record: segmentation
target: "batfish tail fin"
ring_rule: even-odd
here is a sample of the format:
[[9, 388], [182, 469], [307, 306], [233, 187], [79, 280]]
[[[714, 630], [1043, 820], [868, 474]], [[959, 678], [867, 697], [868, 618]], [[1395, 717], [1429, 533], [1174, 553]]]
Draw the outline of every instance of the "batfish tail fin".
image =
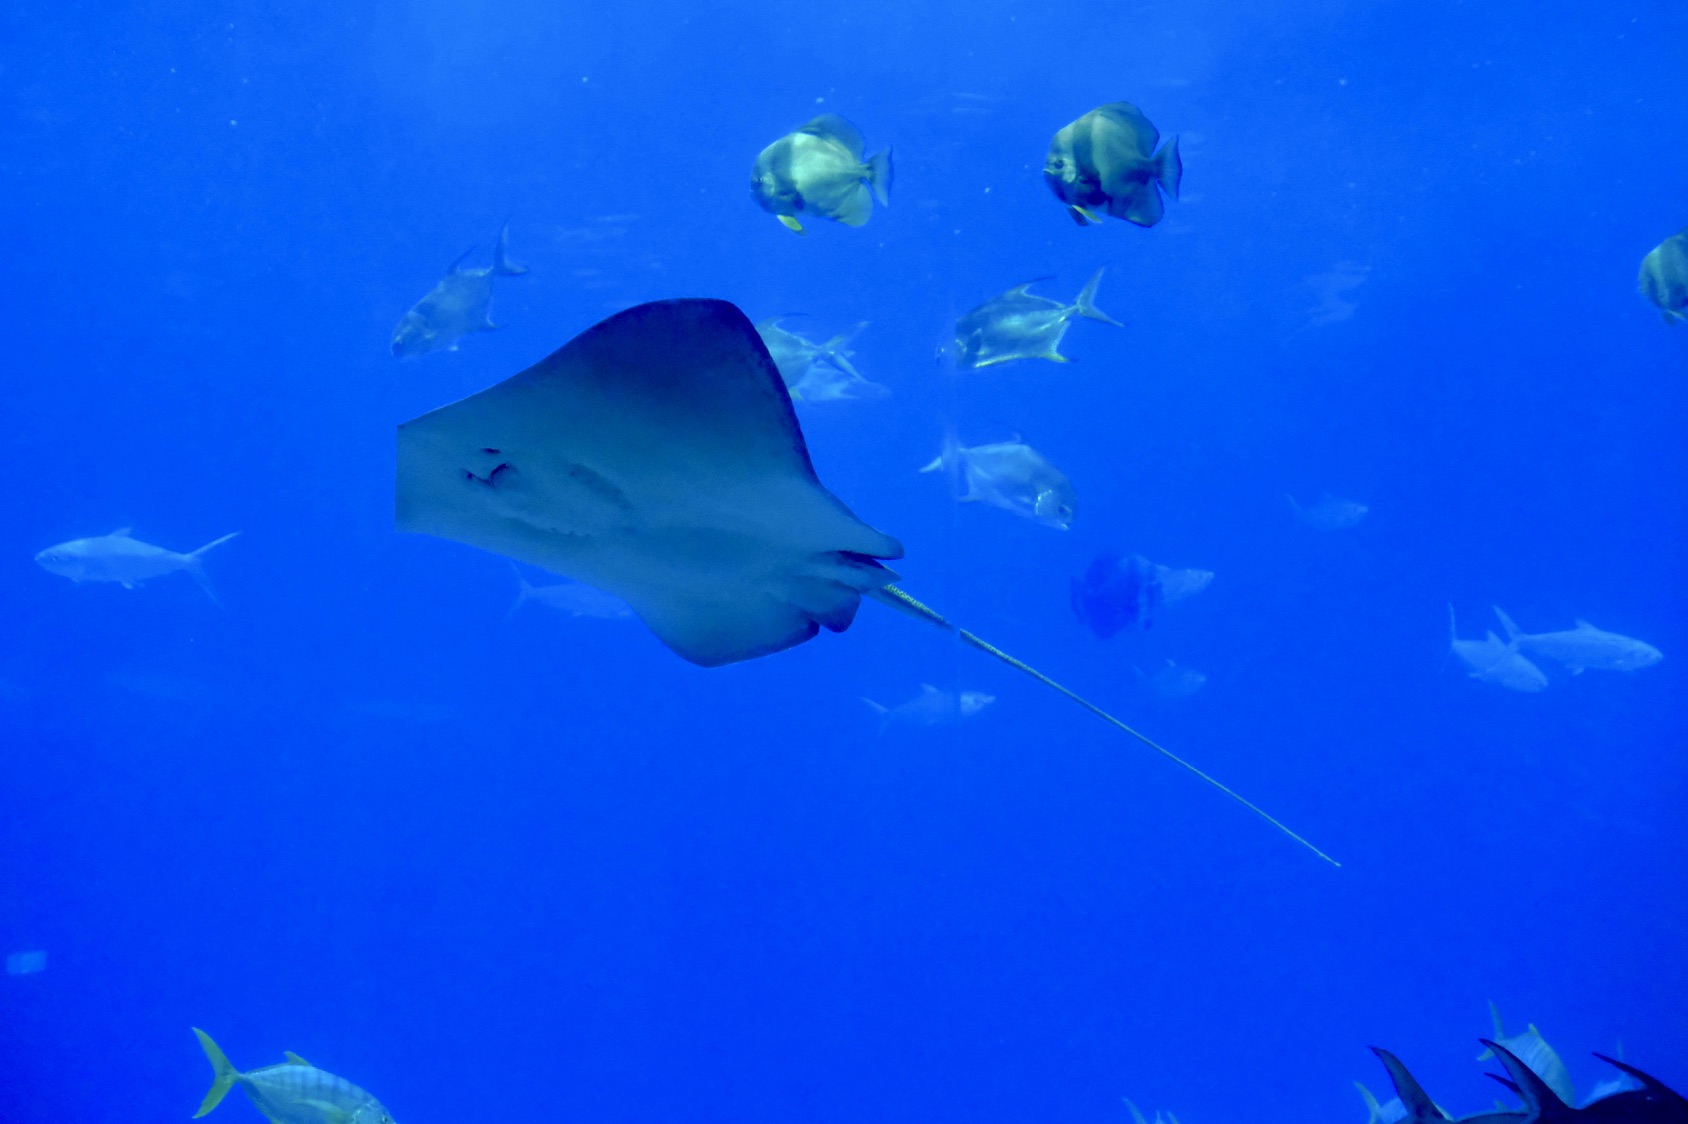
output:
[[955, 634], [962, 641], [1047, 686], [1190, 773], [1240, 804], [1327, 863], [1340, 868], [1340, 863], [1246, 798], [1081, 696], [1030, 666], [953, 623], [933, 609], [917, 600], [896, 586], [890, 584], [863, 592], [885, 604]]
[[1183, 170], [1178, 148], [1178, 139], [1175, 135], [1153, 158], [1152, 162], [1155, 176], [1161, 184], [1174, 199], [1178, 198]]
[[888, 197], [893, 177], [892, 150], [888, 147], [870, 158], [865, 166], [865, 179], [880, 205], [888, 207], [889, 201]]
[[495, 249], [493, 271], [497, 276], [519, 276], [529, 272], [527, 267], [511, 259], [508, 250], [508, 221], [502, 228]]
[[210, 542], [186, 555], [187, 561], [186, 570], [200, 586], [213, 603], [221, 607], [221, 603], [202, 565], [203, 556], [212, 549], [242, 534], [238, 531], [230, 533]]
[[214, 1081], [194, 1117], [203, 1117], [217, 1106], [241, 1076], [210, 1036], [198, 1028], [192, 1028], [214, 1070]]
[[1099, 268], [1078, 295], [1075, 302], [1075, 310], [1080, 316], [1115, 326], [1124, 326], [1115, 320], [1095, 306], [1094, 302], [1104, 270]]

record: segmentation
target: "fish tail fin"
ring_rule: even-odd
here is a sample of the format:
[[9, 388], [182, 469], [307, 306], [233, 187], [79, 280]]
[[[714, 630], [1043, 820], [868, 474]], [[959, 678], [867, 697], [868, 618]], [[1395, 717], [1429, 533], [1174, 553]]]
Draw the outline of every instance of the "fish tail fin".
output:
[[511, 568], [519, 583], [517, 595], [506, 614], [506, 619], [510, 618], [526, 603], [531, 599], [535, 588], [513, 564]]
[[889, 713], [889, 708], [873, 700], [863, 697], [861, 701], [869, 707], [878, 719], [878, 724], [875, 737], [882, 737], [885, 733], [890, 722]]
[[[1491, 606], [1506, 635], [1509, 644], [1516, 645], [1522, 633], [1510, 617], [1497, 606]], [[1496, 1023], [1496, 1038], [1502, 1037], [1499, 1025], [1498, 1011], [1495, 1015]]]
[[1178, 198], [1183, 170], [1178, 148], [1178, 139], [1175, 135], [1152, 159], [1156, 178], [1174, 199]]
[[1124, 326], [1096, 307], [1094, 302], [1104, 270], [1099, 268], [1076, 297], [1075, 308], [1078, 315], [1115, 326]]
[[1381, 1124], [1384, 1119], [1381, 1106], [1374, 1095], [1364, 1083], [1355, 1080], [1354, 1085], [1362, 1098], [1368, 1110], [1369, 1115], [1367, 1124]]
[[528, 268], [510, 258], [508, 250], [508, 221], [503, 225], [494, 253], [494, 274], [501, 276], [519, 276], [529, 272]]
[[867, 326], [864, 322], [849, 331], [837, 335], [819, 347], [819, 357], [847, 375], [858, 379], [862, 377], [848, 357], [852, 354], [848, 349], [848, 345], [861, 330]]
[[195, 1118], [203, 1117], [217, 1106], [241, 1076], [210, 1036], [198, 1028], [192, 1028], [214, 1070], [214, 1081], [195, 1114]]
[[238, 531], [223, 536], [208, 543], [187, 555], [186, 571], [196, 581], [212, 602], [220, 608], [222, 604], [202, 565], [202, 557], [212, 549], [242, 534]]
[[223, 544], [239, 536], [242, 532], [236, 531], [220, 537], [191, 552], [190, 557], [199, 558], [214, 548]]
[[892, 156], [891, 147], [886, 148], [868, 159], [865, 174], [864, 178], [880, 205], [888, 207], [889, 201], [888, 195], [892, 184], [893, 174]]
[[[1493, 1026], [1493, 1035], [1496, 1041], [1505, 1037], [1503, 1023], [1497, 1005], [1490, 999], [1488, 1004]], [[1482, 1061], [1497, 1057], [1492, 1048], [1486, 1048], [1483, 1052], [1478, 1055], [1476, 1060]], [[1507, 623], [1502, 613], [1503, 626]], [[1497, 607], [1496, 612], [1500, 614]]]

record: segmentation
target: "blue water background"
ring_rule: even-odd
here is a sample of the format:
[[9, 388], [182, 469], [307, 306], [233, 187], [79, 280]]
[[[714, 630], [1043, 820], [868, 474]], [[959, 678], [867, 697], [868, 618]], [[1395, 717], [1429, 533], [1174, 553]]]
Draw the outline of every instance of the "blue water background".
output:
[[[1492, 997], [1516, 1027], [1534, 1020], [1588, 1088], [1611, 1050], [1688, 1087], [1688, 856], [1683, 515], [1688, 329], [1666, 327], [1634, 290], [1639, 257], [1688, 221], [1681, 101], [1688, 11], [1677, 3], [711, 4], [12, 4], [0, 18], [9, 339], [0, 426], [11, 483], [1, 553], [0, 951], [47, 950], [44, 973], [0, 978], [0, 1114], [11, 1124], [183, 1121], [210, 1080], [188, 1026], [203, 1026], [246, 1068], [295, 1052], [376, 1092], [401, 1121], [1128, 1121], [1121, 1095], [1186, 1122], [1364, 1120], [1350, 1081], [1387, 1086], [1366, 1045], [1395, 1049], [1453, 1112], [1485, 1107], [1497, 1091], [1474, 1058]], [[821, 338], [866, 320], [855, 361], [894, 398], [802, 414], [820, 477], [865, 519], [903, 539], [906, 588], [1196, 760], [1344, 861], [1339, 871], [1058, 697], [919, 625], [869, 605], [852, 629], [766, 660], [705, 672], [674, 658], [642, 628], [508, 608], [516, 583], [503, 559], [391, 529], [394, 424], [507, 376], [629, 303], [678, 295], [722, 296]], [[1158, 228], [1073, 226], [1037, 174], [1055, 128], [1117, 98], [1183, 138], [1185, 193]], [[859, 231], [825, 224], [795, 238], [748, 199], [748, 168], [763, 144], [828, 109], [897, 153], [892, 205]], [[1527, 696], [1472, 682], [1446, 660], [1448, 602], [1474, 637], [1498, 602], [1530, 630], [1588, 620], [1656, 643], [1665, 662], [1632, 675], [1591, 672]], [[956, 314], [1025, 279], [1065, 299], [1105, 264], [1098, 304], [1128, 326], [1074, 325], [1065, 366], [1029, 362], [952, 379], [941, 354]], [[1068, 534], [951, 498], [922, 465], [950, 424], [968, 444], [1023, 434], [1073, 479], [1081, 508]], [[392, 324], [469, 245], [481, 265], [503, 220], [530, 275], [496, 284], [497, 331], [412, 363], [387, 354]], [[1212, 587], [1144, 631], [1099, 642], [1068, 611], [1067, 583], [1103, 548], [1216, 571]], [[179, 575], [137, 589], [71, 584], [32, 565], [41, 547], [122, 527], [180, 551], [241, 529], [207, 559], [224, 610]], [[925, 683], [992, 692], [997, 704], [963, 727], [876, 733], [862, 696], [901, 702]], [[1360, 528], [1325, 535], [1297, 523], [1282, 496], [1329, 492], [1372, 505]], [[1178, 705], [1147, 697], [1133, 675], [1170, 657], [1209, 675], [1206, 689]], [[1345, 319], [1321, 314], [1319, 279], [1345, 262], [1369, 268]], [[213, 1119], [258, 1120], [233, 1101]]]

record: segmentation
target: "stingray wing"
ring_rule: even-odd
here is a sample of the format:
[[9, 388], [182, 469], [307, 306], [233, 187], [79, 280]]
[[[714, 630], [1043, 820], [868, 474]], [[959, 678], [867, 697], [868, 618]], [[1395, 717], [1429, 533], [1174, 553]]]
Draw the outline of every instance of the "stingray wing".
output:
[[901, 557], [901, 544], [858, 520], [817, 478], [779, 372], [748, 319], [730, 302], [678, 299], [641, 305], [602, 321], [536, 365], [478, 394], [415, 419], [398, 428], [397, 528], [464, 542], [574, 578], [625, 599], [663, 641], [689, 661], [711, 666], [768, 654], [807, 640], [822, 625], [840, 631], [852, 621], [862, 593], [896, 579], [874, 559]]

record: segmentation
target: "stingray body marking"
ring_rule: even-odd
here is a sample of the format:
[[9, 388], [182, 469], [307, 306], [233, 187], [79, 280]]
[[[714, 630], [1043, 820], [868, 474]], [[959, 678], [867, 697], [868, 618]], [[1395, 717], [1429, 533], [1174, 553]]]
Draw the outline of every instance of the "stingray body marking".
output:
[[902, 557], [901, 544], [861, 521], [818, 481], [779, 369], [748, 319], [732, 303], [685, 298], [635, 306], [590, 327], [543, 361], [479, 393], [405, 423], [397, 431], [396, 527], [474, 545], [563, 575], [621, 598], [678, 655], [707, 667], [774, 653], [812, 638], [821, 626], [841, 632], [852, 623], [863, 594], [950, 631], [966, 643], [1053, 689], [1226, 794], [1329, 863], [1335, 861], [1240, 795], [1047, 676], [951, 622], [891, 584], [898, 576], [879, 562]]

